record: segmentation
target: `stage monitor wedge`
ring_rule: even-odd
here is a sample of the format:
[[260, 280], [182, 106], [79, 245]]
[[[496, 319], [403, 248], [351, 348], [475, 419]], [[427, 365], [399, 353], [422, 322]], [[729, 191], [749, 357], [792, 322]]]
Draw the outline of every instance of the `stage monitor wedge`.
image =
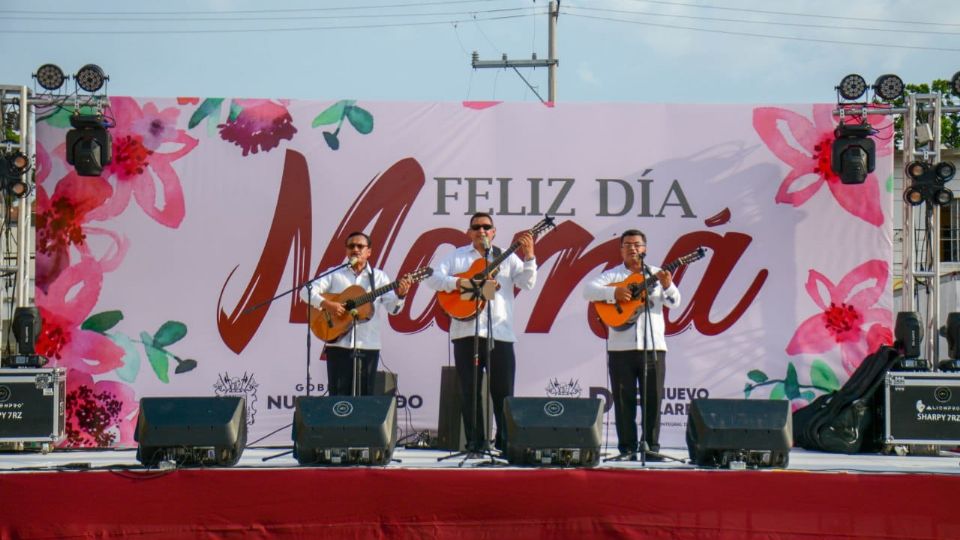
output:
[[162, 461], [171, 461], [180, 466], [232, 466], [238, 462], [245, 447], [247, 432], [245, 398], [232, 396], [218, 397], [145, 397], [140, 400], [140, 409], [134, 438], [139, 444], [136, 458], [145, 466], [155, 466]]
[[507, 397], [504, 401], [504, 414], [506, 421], [506, 458], [512, 465], [527, 465], [594, 466], [599, 462], [601, 442], [603, 405], [600, 399], [588, 398]]
[[396, 426], [397, 400], [395, 396], [360, 396], [308, 397], [304, 396], [296, 398], [292, 436], [294, 444], [294, 456], [301, 465], [385, 465], [390, 462], [397, 440]]
[[786, 467], [793, 442], [792, 414], [789, 400], [741, 399], [695, 399], [691, 401], [687, 422], [686, 438], [690, 459], [699, 466], [734, 467], [740, 464], [754, 468], [767, 467]]

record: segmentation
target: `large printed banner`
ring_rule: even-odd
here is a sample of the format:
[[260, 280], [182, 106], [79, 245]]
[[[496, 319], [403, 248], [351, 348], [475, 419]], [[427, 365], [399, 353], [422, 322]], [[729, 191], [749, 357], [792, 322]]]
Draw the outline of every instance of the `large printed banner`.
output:
[[[45, 322], [37, 348], [68, 372], [68, 446], [131, 446], [140, 397], [242, 395], [247, 397], [251, 443], [288, 444], [295, 396], [324, 394], [327, 381], [321, 345], [308, 331], [306, 304], [288, 290], [343, 260], [345, 234], [360, 229], [372, 236], [372, 263], [393, 277], [436, 260], [465, 242], [469, 216], [478, 210], [494, 214], [500, 247], [550, 214], [558, 225], [536, 242], [539, 271], [536, 289], [519, 293], [516, 304], [517, 396], [602, 397], [610, 408], [603, 327], [591, 315], [579, 289], [591, 276], [619, 264], [618, 237], [627, 228], [639, 228], [648, 235], [648, 262], [658, 265], [703, 246], [708, 256], [676, 272], [683, 305], [667, 313], [668, 349], [662, 443], [683, 447], [688, 406], [692, 398], [789, 398], [795, 408], [839, 386], [876, 345], [891, 341], [892, 315], [892, 129], [888, 119], [877, 120], [877, 168], [862, 185], [842, 185], [830, 166], [834, 122], [831, 104], [780, 107], [613, 104], [408, 103], [289, 101], [243, 99], [109, 99], [113, 160], [100, 177], [79, 177], [64, 160], [68, 110], [49, 117], [37, 128], [36, 301]], [[383, 332], [382, 369], [397, 373], [402, 435], [437, 429], [441, 367], [453, 364], [446, 319], [430, 290], [420, 284]], [[616, 443], [611, 409], [607, 422], [609, 443]]]

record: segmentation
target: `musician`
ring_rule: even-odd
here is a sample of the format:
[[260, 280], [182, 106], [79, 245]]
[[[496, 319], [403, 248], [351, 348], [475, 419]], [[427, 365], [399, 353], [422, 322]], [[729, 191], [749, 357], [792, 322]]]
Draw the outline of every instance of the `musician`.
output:
[[[582, 294], [587, 301], [626, 302], [632, 299], [631, 290], [622, 286], [612, 287], [608, 284], [622, 282], [634, 274], [640, 274], [643, 279], [656, 275], [655, 284], [647, 296], [650, 324], [648, 329], [645, 312], [641, 312], [635, 324], [621, 330], [609, 329], [607, 341], [608, 367], [611, 383], [619, 451], [634, 458], [639, 446], [636, 422], [638, 387], [641, 396], [644, 440], [652, 452], [659, 452], [660, 411], [664, 387], [666, 347], [663, 308], [678, 308], [682, 299], [669, 271], [645, 264], [646, 236], [641, 230], [629, 229], [622, 234], [620, 240], [620, 252], [624, 265], [606, 271], [584, 285]], [[648, 456], [648, 460], [659, 460], [658, 456]], [[646, 370], [642, 369], [646, 358]]]
[[[368, 320], [355, 323], [356, 329], [346, 333], [337, 341], [325, 347], [329, 396], [353, 395], [353, 351], [356, 344], [360, 366], [357, 395], [372, 395], [379, 359], [380, 343], [380, 328], [384, 320], [383, 313], [396, 314], [402, 309], [405, 297], [411, 285], [410, 280], [405, 277], [400, 279], [395, 289], [380, 296], [373, 301], [374, 315]], [[370, 239], [364, 232], [350, 232], [345, 245], [345, 255], [351, 264], [320, 279], [312, 288], [310, 303], [339, 317], [347, 313], [344, 304], [325, 299], [323, 293], [340, 293], [350, 286], [358, 285], [368, 292], [393, 283], [382, 270], [371, 267], [368, 262], [372, 250]]]
[[[481, 289], [494, 296], [487, 302], [489, 307], [479, 312], [479, 330], [475, 320], [451, 319], [449, 332], [454, 351], [455, 364], [461, 385], [462, 403], [461, 411], [465, 426], [468, 452], [486, 450], [481, 392], [477, 391], [475, 407], [469, 397], [474, 395], [474, 334], [479, 331], [479, 356], [477, 388], [481, 388], [485, 370], [489, 379], [489, 386], [496, 425], [495, 447], [503, 451], [504, 399], [513, 395], [516, 364], [514, 349], [513, 311], [514, 287], [529, 291], [536, 285], [537, 267], [534, 251], [534, 237], [529, 231], [520, 235], [518, 252], [511, 253], [500, 265], [495, 280], [474, 284], [470, 280], [458, 278], [456, 274], [465, 273], [478, 258], [483, 258], [489, 248], [489, 260], [493, 259], [502, 252], [491, 245], [496, 235], [492, 215], [480, 211], [471, 217], [466, 233], [471, 240], [471, 244], [458, 248], [434, 266], [434, 274], [425, 281], [426, 285], [438, 291], [451, 292], [460, 289], [465, 299], [470, 299], [471, 291]], [[493, 349], [488, 360], [488, 339], [492, 327]]]

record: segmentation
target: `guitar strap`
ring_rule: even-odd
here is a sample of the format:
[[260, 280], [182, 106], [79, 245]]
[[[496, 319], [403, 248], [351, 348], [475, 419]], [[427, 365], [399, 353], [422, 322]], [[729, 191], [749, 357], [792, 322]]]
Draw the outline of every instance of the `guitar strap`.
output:
[[[370, 282], [370, 292], [372, 292], [376, 289], [374, 277], [374, 272], [372, 266], [368, 262], [368, 275]], [[370, 302], [372, 312], [370, 318], [363, 322], [368, 322], [373, 320], [373, 315], [375, 312], [375, 301]]]

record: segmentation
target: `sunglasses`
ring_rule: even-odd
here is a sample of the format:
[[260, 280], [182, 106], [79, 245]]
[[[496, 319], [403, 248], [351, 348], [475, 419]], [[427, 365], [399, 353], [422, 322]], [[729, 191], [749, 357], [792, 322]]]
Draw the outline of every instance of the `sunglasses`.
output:
[[364, 249], [368, 247], [366, 244], [352, 243], [345, 245], [349, 249], [353, 249], [355, 248], [360, 249]]
[[493, 225], [489, 224], [476, 224], [470, 226], [471, 230], [477, 231], [482, 229], [486, 231], [489, 230], [493, 229]]

